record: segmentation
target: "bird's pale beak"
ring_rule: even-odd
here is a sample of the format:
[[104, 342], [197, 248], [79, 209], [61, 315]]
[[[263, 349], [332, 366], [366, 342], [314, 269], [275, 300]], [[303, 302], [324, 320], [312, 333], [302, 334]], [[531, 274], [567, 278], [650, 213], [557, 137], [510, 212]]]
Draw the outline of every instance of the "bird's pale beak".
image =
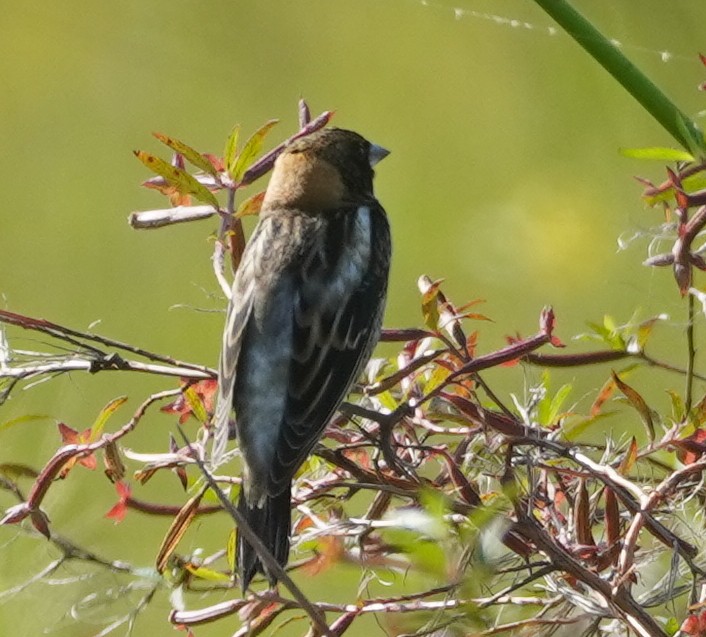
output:
[[371, 167], [373, 167], [388, 155], [390, 154], [390, 151], [381, 146], [375, 144], [371, 144], [369, 152], [369, 162]]

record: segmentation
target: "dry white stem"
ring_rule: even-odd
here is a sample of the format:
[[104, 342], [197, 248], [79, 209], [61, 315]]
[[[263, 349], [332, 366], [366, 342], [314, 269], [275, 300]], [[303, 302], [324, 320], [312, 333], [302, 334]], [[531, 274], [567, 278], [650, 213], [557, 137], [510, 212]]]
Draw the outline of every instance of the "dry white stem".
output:
[[610, 479], [613, 483], [618, 485], [635, 496], [642, 507], [644, 508], [649, 499], [641, 488], [621, 475], [614, 469], [607, 465], [603, 465], [595, 462], [585, 455], [572, 450], [569, 453], [574, 460], [590, 470], [595, 474], [601, 475]]
[[135, 229], [152, 229], [174, 224], [206, 219], [219, 213], [212, 205], [201, 205], [199, 206], [181, 206], [164, 209], [132, 212], [128, 218], [128, 222], [131, 227]]
[[94, 373], [98, 371], [133, 371], [168, 376], [181, 377], [198, 380], [211, 378], [214, 376], [206, 372], [188, 368], [159, 365], [121, 359], [120, 365], [112, 365], [109, 360], [98, 360], [79, 357], [73, 357], [68, 359], [33, 365], [21, 365], [13, 367], [3, 367], [0, 371], [0, 378], [29, 378], [42, 375], [79, 371], [84, 371]]
[[505, 595], [497, 598], [488, 597], [484, 598], [474, 598], [472, 601], [479, 606], [483, 606], [489, 602], [498, 605], [506, 605], [504, 604], [523, 606], [553, 606], [565, 599], [559, 595], [547, 598], [539, 597], [528, 597]]
[[625, 536], [618, 563], [618, 572], [622, 575], [613, 586], [615, 592], [626, 580], [625, 576], [634, 568], [634, 554], [640, 532], [645, 522], [645, 517], [650, 514], [654, 507], [658, 506], [677, 486], [681, 480], [693, 473], [700, 473], [706, 470], [706, 457], [668, 475], [651, 493], [641, 504], [642, 510], [635, 515]]
[[532, 618], [498, 625], [492, 628], [477, 633], [477, 635], [488, 636], [506, 633], [513, 634], [520, 629], [526, 629], [531, 627], [568, 625], [577, 623], [585, 619], [581, 615], [576, 617], [558, 618]]

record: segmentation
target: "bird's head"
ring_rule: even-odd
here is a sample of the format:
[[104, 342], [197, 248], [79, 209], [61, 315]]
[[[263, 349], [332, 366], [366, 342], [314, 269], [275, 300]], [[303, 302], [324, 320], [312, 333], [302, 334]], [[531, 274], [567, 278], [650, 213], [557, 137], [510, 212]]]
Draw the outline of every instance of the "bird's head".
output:
[[276, 161], [263, 204], [263, 210], [282, 207], [293, 208], [315, 213], [339, 207], [348, 203], [359, 203], [372, 196], [373, 167], [390, 153], [386, 149], [371, 143], [353, 131], [334, 128], [328, 128], [298, 139], [287, 145]]

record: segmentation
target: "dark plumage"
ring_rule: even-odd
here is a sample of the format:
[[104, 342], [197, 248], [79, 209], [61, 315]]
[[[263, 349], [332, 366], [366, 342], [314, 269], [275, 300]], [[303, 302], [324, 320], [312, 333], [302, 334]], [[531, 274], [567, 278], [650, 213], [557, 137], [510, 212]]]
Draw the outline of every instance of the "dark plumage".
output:
[[[244, 462], [244, 483], [238, 507], [282, 566], [288, 559], [291, 512], [290, 497], [292, 477], [320, 438], [326, 426], [367, 361], [379, 337], [384, 308], [391, 250], [389, 228], [384, 210], [373, 195], [373, 165], [388, 152], [347, 130], [325, 129], [291, 143], [276, 160], [258, 223], [236, 274], [226, 322], [219, 374], [219, 398], [216, 419], [216, 447], [225, 445], [231, 406], [235, 409], [238, 439]], [[265, 570], [253, 548], [239, 536], [237, 555], [242, 589], [246, 589], [254, 575], [261, 570], [273, 585], [277, 579]]]

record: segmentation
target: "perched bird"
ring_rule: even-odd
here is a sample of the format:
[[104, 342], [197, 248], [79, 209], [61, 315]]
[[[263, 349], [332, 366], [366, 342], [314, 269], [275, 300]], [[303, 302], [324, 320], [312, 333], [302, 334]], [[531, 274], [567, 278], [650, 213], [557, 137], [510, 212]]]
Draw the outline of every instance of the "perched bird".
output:
[[[216, 417], [216, 440], [227, 438], [231, 407], [235, 409], [237, 438], [244, 465], [243, 486], [237, 507], [282, 567], [287, 563], [290, 541], [292, 478], [318, 440], [371, 354], [380, 334], [386, 295], [391, 249], [389, 227], [385, 212], [373, 193], [373, 166], [389, 152], [351, 131], [327, 128], [290, 143], [276, 160], [256, 227], [236, 273], [225, 326], [219, 373], [219, 396]], [[239, 533], [237, 555], [241, 586], [245, 591], [258, 570], [274, 585], [277, 577], [268, 572], [249, 543]]]

